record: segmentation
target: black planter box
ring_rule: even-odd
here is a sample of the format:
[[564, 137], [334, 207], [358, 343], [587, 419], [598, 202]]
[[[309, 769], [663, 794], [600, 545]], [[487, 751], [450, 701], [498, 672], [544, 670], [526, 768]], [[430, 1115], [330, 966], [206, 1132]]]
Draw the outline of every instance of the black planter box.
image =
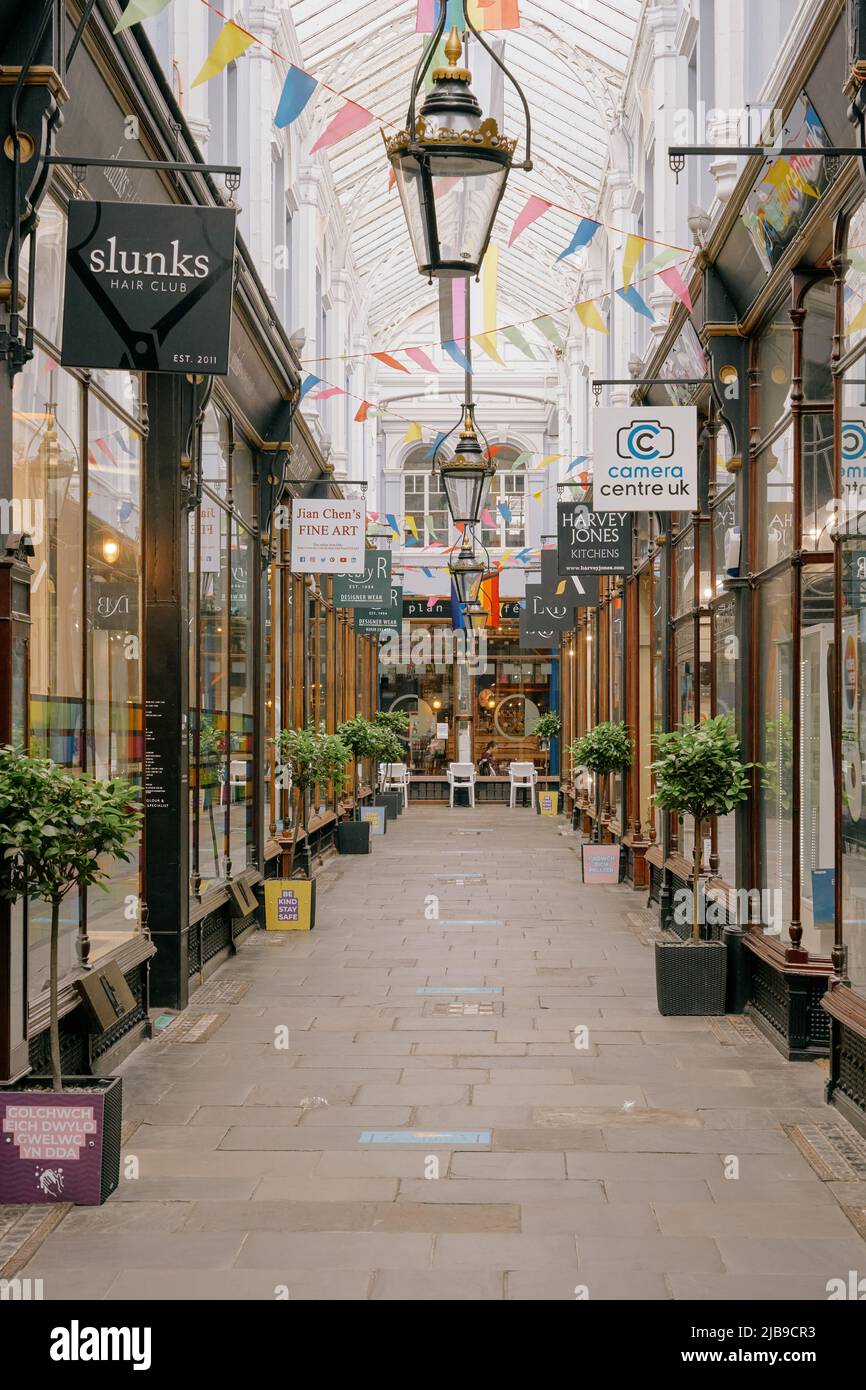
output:
[[720, 941], [685, 942], [677, 940], [655, 942], [655, 958], [658, 1010], [663, 1016], [712, 1016], [725, 1014], [727, 965], [727, 945]]
[[121, 1144], [122, 1082], [121, 1077], [65, 1076], [61, 1093], [54, 1090], [51, 1078], [28, 1076], [0, 1090], [0, 1130], [7, 1139], [0, 1164], [0, 1204], [53, 1204], [69, 1202], [79, 1205], [102, 1205], [118, 1186]]
[[337, 834], [337, 846], [340, 854], [369, 854], [371, 850], [371, 828], [370, 821], [358, 821], [343, 821], [338, 825]]
[[376, 804], [385, 807], [388, 820], [394, 820], [402, 813], [403, 807], [403, 798], [402, 793], [396, 792], [382, 792], [377, 796]]

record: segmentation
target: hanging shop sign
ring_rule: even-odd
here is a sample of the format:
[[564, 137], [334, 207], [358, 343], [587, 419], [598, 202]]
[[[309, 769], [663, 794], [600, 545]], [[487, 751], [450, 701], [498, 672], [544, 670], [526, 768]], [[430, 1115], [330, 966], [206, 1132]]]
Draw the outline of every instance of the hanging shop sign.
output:
[[345, 572], [334, 575], [332, 595], [335, 607], [360, 607], [389, 608], [391, 601], [391, 556], [389, 552], [366, 550], [363, 556], [363, 566], [360, 572]]
[[[630, 576], [632, 566], [632, 520], [630, 511], [593, 512], [572, 502], [559, 502], [557, 509], [557, 549], [555, 553], [559, 575], [565, 576], [579, 574]], [[546, 552], [542, 552], [542, 579], [544, 583], [544, 560]]]
[[64, 366], [222, 375], [228, 374], [235, 241], [236, 209], [74, 200], [69, 203], [61, 361]]
[[401, 585], [394, 584], [390, 585], [390, 601], [387, 605], [379, 607], [354, 607], [354, 629], [356, 633], [371, 636], [386, 632], [401, 632], [403, 602]]
[[596, 504], [608, 504], [621, 512], [668, 511], [678, 512], [698, 509], [697, 410], [693, 407], [611, 407], [594, 410], [594, 457], [593, 496]]
[[563, 630], [537, 624], [523, 612], [520, 617], [519, 624], [519, 645], [521, 649], [544, 648], [559, 649]]
[[[450, 599], [437, 599], [432, 602], [422, 596], [403, 598], [403, 617], [430, 621], [440, 619], [450, 621], [452, 614]], [[500, 619], [516, 620], [520, 616], [521, 602], [516, 601], [500, 601]]]
[[765, 272], [769, 274], [816, 207], [831, 180], [824, 149], [833, 144], [808, 95], [803, 92], [785, 122], [785, 144], [794, 147], [814, 147], [814, 155], [780, 156], [769, 161], [746, 199], [741, 217]]
[[525, 612], [530, 624], [541, 628], [562, 631], [574, 627], [574, 604], [566, 593], [560, 596], [553, 592], [546, 591], [543, 587], [527, 584], [525, 589], [526, 605]]
[[[379, 552], [365, 552], [365, 504], [361, 502], [337, 498], [297, 499], [292, 500], [291, 541], [291, 566], [294, 573], [328, 573], [342, 576], [351, 575], [364, 576], [369, 566], [369, 557]], [[387, 601], [385, 590], [380, 596], [369, 601], [382, 604]], [[388, 555], [388, 578], [390, 582], [390, 555]]]
[[138, 631], [139, 618], [138, 614], [139, 604], [138, 581], [98, 581], [93, 577], [90, 586], [90, 615], [93, 628], [99, 630], [133, 633]]

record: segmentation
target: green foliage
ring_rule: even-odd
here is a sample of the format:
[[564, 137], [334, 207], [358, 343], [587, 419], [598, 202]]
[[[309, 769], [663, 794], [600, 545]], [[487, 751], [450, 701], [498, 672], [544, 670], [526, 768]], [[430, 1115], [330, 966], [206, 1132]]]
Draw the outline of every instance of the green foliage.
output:
[[378, 748], [377, 757], [380, 762], [388, 764], [400, 763], [405, 761], [406, 749], [397, 734], [387, 727], [381, 726], [377, 729], [378, 737]]
[[350, 751], [356, 761], [363, 758], [375, 758], [378, 754], [381, 742], [381, 732], [379, 727], [360, 714], [338, 726], [337, 734]]
[[532, 731], [533, 735], [540, 739], [548, 740], [557, 737], [561, 731], [561, 719], [559, 713], [549, 712], [541, 715], [535, 727]]
[[352, 751], [338, 734], [328, 734], [324, 722], [317, 729], [311, 724], [299, 729], [283, 728], [274, 742], [279, 751], [282, 762], [291, 766], [292, 785], [300, 796], [314, 786], [332, 783], [335, 794], [339, 795], [345, 789], [348, 780], [347, 767], [352, 762]]
[[127, 846], [137, 831], [142, 817], [137, 788], [124, 780], [100, 781], [88, 775], [65, 770], [46, 758], [32, 757], [5, 746], [0, 753], [0, 896], [13, 901], [25, 896], [55, 902], [77, 887], [96, 886], [106, 891], [107, 870], [98, 860], [103, 855], [129, 860]]
[[407, 737], [409, 730], [409, 717], [403, 710], [384, 711], [380, 709], [375, 716], [376, 725], [388, 729], [398, 736]]
[[749, 794], [748, 770], [757, 765], [741, 761], [739, 741], [734, 733], [728, 716], [720, 715], [691, 726], [680, 726], [676, 731], [656, 734], [654, 742], [657, 756], [650, 769], [655, 779], [654, 801], [660, 808], [693, 816], [699, 823], [708, 817], [726, 815], [747, 799]]
[[582, 766], [603, 777], [631, 764], [633, 756], [632, 745], [625, 722], [616, 723], [607, 721], [598, 724], [586, 734], [571, 745], [570, 752], [574, 766]]

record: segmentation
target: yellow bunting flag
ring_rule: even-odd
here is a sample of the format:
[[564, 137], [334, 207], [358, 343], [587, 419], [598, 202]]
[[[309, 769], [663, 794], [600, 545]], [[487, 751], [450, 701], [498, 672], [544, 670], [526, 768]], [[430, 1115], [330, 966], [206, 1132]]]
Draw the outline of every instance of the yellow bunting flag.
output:
[[496, 244], [490, 244], [483, 260], [481, 273], [483, 302], [483, 333], [476, 336], [476, 340], [483, 349], [498, 365], [506, 366], [498, 350], [495, 339], [497, 319], [497, 292], [499, 248]]
[[866, 302], [858, 310], [851, 322], [847, 325], [845, 330], [848, 335], [860, 331], [866, 327]]
[[547, 468], [554, 462], [559, 460], [564, 456], [560, 453], [552, 453], [542, 458], [538, 466], [541, 469]]
[[224, 70], [228, 64], [243, 54], [256, 40], [255, 36], [242, 29], [232, 21], [228, 21], [220, 32], [203, 66], [190, 86], [194, 87], [210, 80]]
[[419, 540], [417, 524], [413, 516], [406, 513], [404, 520], [405, 526], [417, 542]]
[[531, 495], [534, 500], [540, 500], [543, 494], [543, 489], [531, 493]]
[[419, 422], [411, 422], [408, 427], [403, 438], [403, 443], [410, 443], [417, 442], [422, 440], [422, 428]]
[[628, 289], [636, 267], [646, 243], [645, 238], [631, 233], [627, 238], [624, 254], [622, 268], [623, 288]]
[[575, 310], [582, 324], [587, 328], [606, 334], [609, 333], [594, 302], [590, 300], [575, 304]]

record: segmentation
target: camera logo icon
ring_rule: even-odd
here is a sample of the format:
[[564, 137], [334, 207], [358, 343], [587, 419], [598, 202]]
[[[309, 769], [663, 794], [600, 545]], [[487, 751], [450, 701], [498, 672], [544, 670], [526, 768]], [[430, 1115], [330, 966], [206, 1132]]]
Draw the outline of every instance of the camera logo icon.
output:
[[856, 420], [842, 421], [841, 432], [842, 457], [844, 461], [851, 462], [863, 459], [866, 454], [866, 423]]
[[674, 452], [674, 434], [672, 428], [663, 425], [658, 421], [650, 420], [638, 420], [617, 430], [617, 453], [620, 458], [635, 459], [641, 462], [650, 462], [661, 459], [670, 459]]

